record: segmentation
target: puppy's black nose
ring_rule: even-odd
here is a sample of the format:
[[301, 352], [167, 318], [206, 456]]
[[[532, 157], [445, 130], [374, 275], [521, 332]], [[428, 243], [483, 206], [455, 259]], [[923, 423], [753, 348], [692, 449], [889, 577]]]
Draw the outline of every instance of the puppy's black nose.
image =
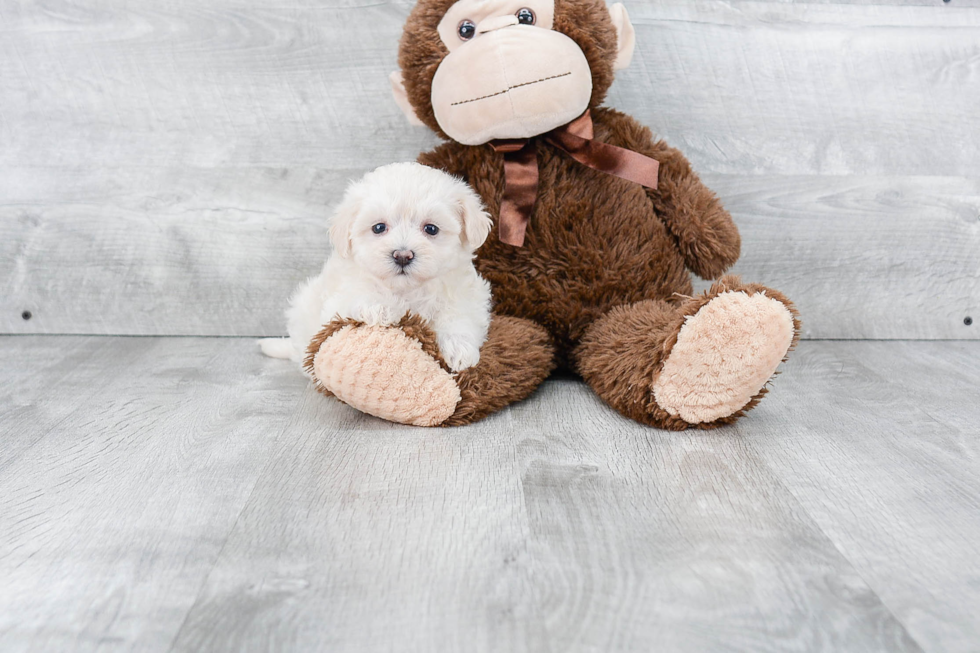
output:
[[414, 259], [414, 252], [410, 250], [396, 250], [392, 252], [392, 257], [399, 266], [403, 268], [407, 267]]

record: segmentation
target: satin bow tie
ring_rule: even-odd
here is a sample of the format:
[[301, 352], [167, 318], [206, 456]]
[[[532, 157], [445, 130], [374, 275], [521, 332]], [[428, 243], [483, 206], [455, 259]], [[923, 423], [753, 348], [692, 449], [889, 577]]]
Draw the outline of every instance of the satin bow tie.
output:
[[494, 150], [504, 154], [504, 168], [505, 186], [499, 212], [498, 235], [502, 242], [519, 247], [523, 246], [527, 226], [537, 196], [539, 175], [536, 151], [536, 138], [539, 138], [570, 155], [575, 161], [594, 169], [656, 190], [658, 180], [659, 162], [640, 153], [594, 140], [593, 124], [589, 109], [584, 114], [570, 123], [538, 137], [526, 139], [495, 140], [490, 143]]

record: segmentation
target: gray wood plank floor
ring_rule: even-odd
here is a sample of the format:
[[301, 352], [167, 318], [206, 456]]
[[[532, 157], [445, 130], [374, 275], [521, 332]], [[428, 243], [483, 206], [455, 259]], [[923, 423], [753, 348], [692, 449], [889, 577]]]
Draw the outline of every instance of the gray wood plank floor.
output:
[[0, 650], [661, 651], [976, 651], [980, 646], [980, 414], [977, 402], [980, 342], [803, 342], [761, 406], [735, 426], [708, 433], [663, 433], [620, 419], [574, 378], [551, 379], [528, 401], [463, 430], [420, 430], [376, 420], [314, 393], [293, 366], [261, 357], [250, 339], [10, 336], [0, 340]]

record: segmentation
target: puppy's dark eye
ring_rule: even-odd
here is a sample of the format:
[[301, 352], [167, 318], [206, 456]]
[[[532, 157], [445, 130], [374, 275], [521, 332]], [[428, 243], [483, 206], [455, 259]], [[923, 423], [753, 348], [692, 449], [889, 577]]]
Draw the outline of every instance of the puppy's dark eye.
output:
[[459, 23], [457, 30], [459, 38], [464, 41], [468, 41], [474, 37], [476, 32], [476, 26], [472, 21], [465, 19]]
[[531, 9], [527, 8], [523, 8], [518, 11], [516, 15], [520, 24], [527, 25], [533, 25], [535, 22], [535, 14]]
[[433, 224], [428, 224], [423, 227], [424, 232], [431, 236], [436, 236], [439, 232], [439, 227]]
[[379, 223], [372, 226], [373, 233], [379, 235], [383, 233], [387, 230], [387, 225], [383, 223]]

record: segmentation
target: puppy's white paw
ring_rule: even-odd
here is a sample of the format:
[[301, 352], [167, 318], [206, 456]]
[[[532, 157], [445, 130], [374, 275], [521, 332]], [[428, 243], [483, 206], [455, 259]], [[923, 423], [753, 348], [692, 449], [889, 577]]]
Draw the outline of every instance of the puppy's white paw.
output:
[[352, 313], [354, 318], [370, 326], [388, 326], [395, 323], [395, 319], [390, 308], [383, 305], [371, 305], [367, 306], [359, 307]]
[[291, 338], [266, 338], [258, 340], [262, 353], [269, 357], [281, 359], [288, 359], [296, 357], [293, 344]]
[[453, 335], [438, 337], [439, 348], [443, 358], [454, 373], [476, 365], [480, 359], [480, 350], [478, 345], [465, 336]]

